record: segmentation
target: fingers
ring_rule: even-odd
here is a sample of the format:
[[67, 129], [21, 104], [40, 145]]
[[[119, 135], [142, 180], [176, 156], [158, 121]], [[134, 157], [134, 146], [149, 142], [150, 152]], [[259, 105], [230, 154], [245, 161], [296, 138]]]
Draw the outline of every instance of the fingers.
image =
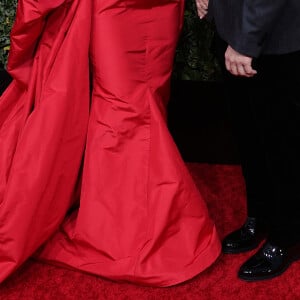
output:
[[206, 16], [208, 7], [208, 0], [196, 0], [197, 12], [200, 19], [204, 18]]
[[257, 72], [256, 70], [252, 68], [251, 63], [249, 64], [251, 65], [245, 65], [244, 67], [246, 75], [247, 74], [250, 76], [252, 76], [258, 73]]
[[258, 72], [256, 70], [252, 68], [252, 58], [241, 54], [237, 52], [229, 46], [228, 47], [225, 53], [225, 61], [226, 69], [233, 75], [237, 76], [250, 77], [254, 76]]
[[249, 65], [232, 63], [228, 63], [226, 66], [226, 69], [233, 75], [237, 76], [250, 77], [254, 76], [257, 72]]

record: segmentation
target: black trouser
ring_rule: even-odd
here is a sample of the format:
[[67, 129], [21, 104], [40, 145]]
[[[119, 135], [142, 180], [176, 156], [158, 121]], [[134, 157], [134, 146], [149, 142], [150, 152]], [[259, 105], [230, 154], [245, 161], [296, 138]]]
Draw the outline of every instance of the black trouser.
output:
[[253, 64], [258, 73], [255, 77], [249, 78], [232, 76], [224, 67], [224, 53], [228, 45], [217, 36], [215, 45], [220, 64], [223, 70], [227, 99], [235, 137], [239, 149], [242, 169], [246, 185], [248, 216], [261, 217], [270, 224], [270, 239], [279, 244], [285, 245], [300, 240], [300, 51], [282, 55], [264, 55], [254, 60]]

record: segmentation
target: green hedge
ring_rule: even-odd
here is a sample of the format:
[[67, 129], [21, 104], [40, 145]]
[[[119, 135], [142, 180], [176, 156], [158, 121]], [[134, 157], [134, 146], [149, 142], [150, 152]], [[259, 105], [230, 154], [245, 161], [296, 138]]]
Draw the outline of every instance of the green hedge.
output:
[[212, 41], [214, 33], [214, 25], [204, 19], [200, 20], [196, 12], [195, 0], [186, 0], [186, 3], [183, 30], [179, 42], [175, 59], [174, 72], [174, 78], [184, 80], [209, 81], [215, 81], [220, 79], [220, 69], [211, 48]]
[[[200, 20], [196, 14], [195, 1], [193, 0], [186, 0], [185, 16], [183, 29], [177, 49], [175, 60], [173, 78], [181, 80], [213, 81], [219, 79], [219, 69], [215, 59], [210, 49], [211, 41], [214, 32], [212, 24], [211, 24], [204, 20]], [[14, 20], [16, 4], [18, 0], [1, 0], [0, 13], [0, 67], [5, 67], [9, 48], [9, 33]]]
[[8, 52], [9, 48], [9, 35], [13, 21], [14, 21], [15, 13], [15, 9], [17, 1], [18, 0], [1, 0], [0, 11], [0, 65], [1, 67], [5, 66]]

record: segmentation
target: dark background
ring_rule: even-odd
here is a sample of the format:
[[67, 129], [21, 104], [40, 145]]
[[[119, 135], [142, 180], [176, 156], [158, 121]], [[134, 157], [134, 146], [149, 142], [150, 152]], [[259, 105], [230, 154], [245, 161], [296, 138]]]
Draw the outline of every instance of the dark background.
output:
[[190, 80], [186, 81], [173, 81], [171, 97], [169, 104], [169, 128], [185, 161], [218, 164], [239, 164], [239, 159], [237, 150], [233, 139], [230, 120], [228, 116], [228, 109], [223, 94], [224, 87], [222, 82], [192, 81]]

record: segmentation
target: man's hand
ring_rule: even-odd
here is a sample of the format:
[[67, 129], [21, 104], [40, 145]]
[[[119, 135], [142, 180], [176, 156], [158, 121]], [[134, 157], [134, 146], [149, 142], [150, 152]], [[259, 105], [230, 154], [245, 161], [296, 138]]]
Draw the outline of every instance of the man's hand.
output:
[[228, 46], [226, 51], [225, 54], [225, 61], [226, 69], [232, 74], [236, 76], [253, 77], [256, 73], [257, 75], [257, 71], [252, 68], [252, 60], [253, 58], [239, 53], [229, 46]]
[[208, 1], [210, 0], [196, 0], [197, 11], [198, 15], [200, 18], [201, 19], [205, 17], [207, 13], [208, 5]]

